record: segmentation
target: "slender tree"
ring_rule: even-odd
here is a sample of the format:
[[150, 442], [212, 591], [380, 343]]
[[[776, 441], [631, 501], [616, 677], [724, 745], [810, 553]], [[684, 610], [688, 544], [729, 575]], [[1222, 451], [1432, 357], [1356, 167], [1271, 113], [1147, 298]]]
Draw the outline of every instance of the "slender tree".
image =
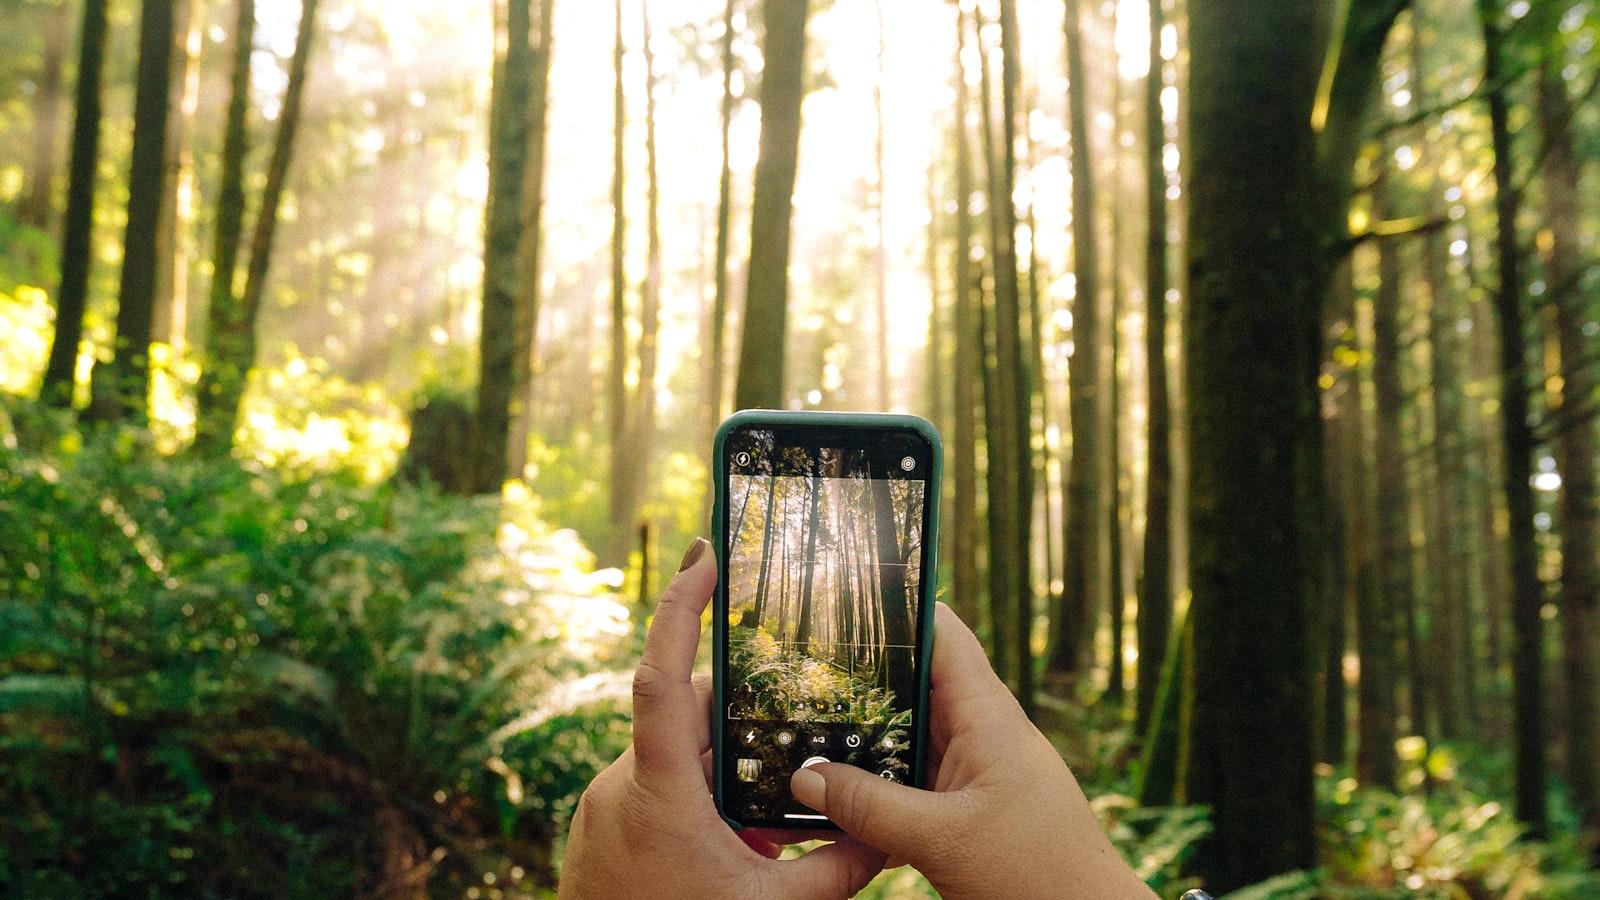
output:
[[485, 210], [483, 295], [480, 318], [479, 377], [471, 427], [470, 450], [473, 457], [471, 491], [477, 493], [497, 492], [506, 476], [508, 440], [517, 366], [518, 249], [524, 234], [523, 201], [529, 134], [527, 114], [533, 87], [536, 52], [532, 44], [531, 0], [507, 0], [505, 51], [497, 63], [491, 101], [489, 187]]
[[196, 450], [210, 454], [224, 452], [231, 446], [234, 423], [226, 408], [225, 398], [240, 394], [246, 371], [236, 367], [243, 354], [243, 314], [234, 285], [245, 211], [243, 175], [247, 141], [251, 62], [255, 21], [255, 0], [237, 0], [230, 82], [215, 219], [204, 366], [197, 393]]
[[873, 261], [876, 308], [876, 343], [877, 405], [886, 411], [890, 406], [888, 275], [886, 196], [887, 174], [885, 162], [885, 114], [884, 97], [886, 42], [883, 0], [875, 0], [877, 43], [876, 51], [877, 76], [873, 86], [873, 98], [876, 124], [874, 150], [875, 176], [873, 202], [876, 230]]
[[42, 51], [40, 68], [35, 82], [32, 160], [27, 174], [26, 189], [16, 209], [17, 221], [40, 228], [47, 228], [52, 221], [63, 91], [63, 64], [66, 53], [71, 5], [65, 0], [57, 0], [44, 11], [41, 26]]
[[1146, 211], [1145, 281], [1146, 287], [1145, 343], [1147, 375], [1147, 452], [1145, 525], [1136, 627], [1139, 651], [1136, 675], [1136, 730], [1141, 736], [1148, 728], [1171, 629], [1172, 609], [1171, 569], [1172, 505], [1171, 412], [1169, 394], [1166, 345], [1168, 276], [1166, 179], [1164, 165], [1166, 134], [1161, 104], [1165, 64], [1160, 44], [1164, 23], [1163, 0], [1149, 0], [1149, 63], [1144, 96]]
[[1073, 228], [1073, 262], [1076, 284], [1072, 312], [1073, 351], [1068, 370], [1072, 450], [1066, 479], [1067, 513], [1064, 518], [1065, 592], [1054, 631], [1048, 669], [1053, 677], [1064, 680], [1083, 673], [1091, 658], [1099, 565], [1098, 480], [1101, 462], [1099, 455], [1100, 406], [1098, 397], [1100, 357], [1099, 312], [1099, 266], [1095, 218], [1094, 171], [1088, 122], [1087, 69], [1084, 56], [1079, 0], [1066, 0], [1064, 21], [1068, 85], [1068, 130], [1071, 149]]
[[954, 483], [952, 514], [953, 545], [951, 602], [957, 614], [976, 631], [980, 628], [977, 507], [977, 427], [975, 411], [980, 399], [973, 380], [983, 361], [977, 318], [977, 273], [971, 257], [973, 244], [971, 203], [974, 190], [971, 155], [969, 116], [971, 104], [963, 57], [967, 46], [967, 14], [956, 8], [957, 50], [953, 77], [956, 100], [952, 136], [955, 147], [955, 203], [952, 322], [955, 362], [952, 373], [952, 479]]
[[147, 415], [149, 384], [149, 355], [156, 276], [157, 234], [164, 198], [162, 190], [171, 83], [169, 71], [173, 38], [173, 0], [145, 0], [141, 11], [128, 203], [112, 362], [94, 375], [91, 384], [95, 416], [142, 423]]
[[80, 30], [73, 130], [69, 166], [69, 180], [61, 249], [61, 278], [56, 305], [55, 328], [40, 398], [55, 407], [72, 405], [76, 367], [87, 300], [88, 280], [93, 259], [91, 244], [94, 220], [94, 196], [99, 157], [100, 123], [102, 108], [101, 87], [107, 27], [107, 0], [85, 0]]
[[182, 345], [187, 315], [190, 255], [189, 244], [193, 218], [194, 163], [193, 134], [198, 112], [198, 96], [203, 44], [202, 25], [204, 0], [177, 0], [170, 72], [175, 109], [169, 117], [163, 187], [164, 198], [157, 238], [157, 269], [152, 328], [152, 341], [169, 345], [174, 351]]
[[523, 183], [521, 240], [517, 253], [518, 276], [515, 321], [514, 377], [511, 439], [507, 454], [507, 472], [520, 477], [526, 466], [528, 445], [537, 394], [536, 384], [539, 319], [541, 312], [544, 238], [543, 229], [547, 148], [549, 133], [549, 82], [553, 53], [554, 0], [540, 0], [538, 19], [534, 25], [527, 128], [527, 155]]
[[1573, 105], [1553, 52], [1542, 61], [1537, 89], [1539, 126], [1547, 149], [1542, 171], [1546, 211], [1552, 237], [1546, 259], [1561, 382], [1556, 448], [1562, 483], [1560, 502], [1562, 564], [1560, 590], [1561, 630], [1567, 740], [1567, 773], [1574, 804], [1586, 829], [1600, 828], [1600, 753], [1600, 716], [1596, 710], [1600, 684], [1600, 639], [1600, 512], [1596, 505], [1596, 435], [1588, 407], [1597, 390], [1594, 358], [1585, 337], [1582, 294], [1577, 289], [1582, 270], [1583, 251], [1580, 236], [1581, 169], [1572, 131]]
[[735, 408], [781, 408], [784, 403], [783, 383], [792, 201], [797, 168], [802, 104], [805, 89], [806, 27], [810, 0], [764, 0], [765, 32], [760, 96], [762, 123], [751, 215], [751, 240], [735, 402]]
[[616, 0], [614, 10], [613, 77], [613, 172], [611, 198], [613, 215], [611, 249], [610, 358], [607, 373], [607, 417], [610, 461], [609, 508], [613, 537], [605, 554], [607, 563], [617, 564], [625, 560], [626, 550], [620, 538], [628, 533], [631, 478], [627, 469], [630, 464], [628, 441], [629, 411], [626, 375], [628, 360], [626, 244], [626, 98], [623, 78], [625, 50], [623, 27], [622, 0]]
[[807, 511], [803, 535], [805, 548], [801, 562], [801, 581], [797, 622], [796, 651], [802, 654], [809, 653], [812, 639], [813, 610], [818, 534], [821, 525], [822, 481], [820, 461], [812, 460], [813, 473], [808, 480], [808, 492], [803, 508]]
[[[1319, 760], [1338, 767], [1346, 761], [1347, 731], [1347, 694], [1344, 676], [1344, 659], [1348, 643], [1348, 614], [1351, 604], [1354, 562], [1350, 529], [1357, 521], [1364, 527], [1364, 507], [1356, 509], [1357, 489], [1366, 479], [1353, 468], [1364, 464], [1365, 454], [1358, 441], [1363, 434], [1359, 370], [1345, 361], [1360, 357], [1355, 315], [1355, 291], [1352, 266], [1347, 258], [1336, 270], [1326, 314], [1325, 337], [1334, 349], [1325, 362], [1326, 386], [1322, 399], [1326, 445], [1323, 462], [1328, 504], [1327, 538], [1323, 560], [1325, 571], [1324, 637], [1321, 692], [1322, 706]], [[1371, 565], [1367, 565], [1367, 584], [1371, 584]]]
[[[220, 431], [230, 445], [242, 398], [246, 375], [255, 364], [257, 341], [256, 326], [261, 306], [279, 219], [279, 209], [285, 189], [299, 125], [315, 30], [318, 0], [303, 0], [294, 49], [289, 64], [289, 72], [256, 223], [251, 236], [245, 279], [239, 302], [238, 331], [216, 349], [215, 365], [228, 374], [228, 380], [219, 380], [220, 390], [201, 393], [202, 415], [214, 415], [223, 425]], [[214, 409], [205, 409], [207, 401], [216, 404]]]
[[709, 366], [707, 392], [709, 398], [707, 432], [711, 433], [724, 415], [726, 396], [726, 374], [727, 360], [726, 339], [730, 286], [729, 264], [731, 236], [732, 191], [731, 142], [732, 124], [737, 101], [733, 87], [735, 67], [734, 41], [737, 0], [727, 0], [724, 11], [723, 28], [720, 40], [722, 73], [719, 188], [716, 227], [714, 294], [710, 325]]
[[1500, 402], [1504, 465], [1504, 487], [1508, 516], [1511, 596], [1514, 739], [1514, 797], [1516, 814], [1536, 837], [1547, 831], [1545, 707], [1542, 607], [1545, 601], [1539, 576], [1531, 480], [1535, 439], [1529, 422], [1528, 369], [1523, 303], [1522, 254], [1516, 229], [1520, 200], [1513, 168], [1510, 104], [1504, 85], [1504, 38], [1500, 19], [1502, 12], [1498, 0], [1476, 0], [1484, 46], [1483, 82], [1490, 119], [1494, 177], [1498, 279], [1492, 295], [1500, 339]]
[[651, 30], [647, 2], [640, 0], [643, 25], [642, 44], [646, 82], [646, 112], [645, 116], [647, 193], [646, 202], [646, 275], [640, 291], [640, 310], [641, 332], [638, 347], [638, 382], [632, 407], [634, 418], [627, 439], [629, 450], [627, 508], [625, 513], [629, 519], [637, 515], [648, 478], [656, 428], [657, 393], [655, 384], [658, 359], [659, 314], [662, 276], [662, 245], [660, 231], [660, 195], [657, 129], [655, 56], [651, 44]]

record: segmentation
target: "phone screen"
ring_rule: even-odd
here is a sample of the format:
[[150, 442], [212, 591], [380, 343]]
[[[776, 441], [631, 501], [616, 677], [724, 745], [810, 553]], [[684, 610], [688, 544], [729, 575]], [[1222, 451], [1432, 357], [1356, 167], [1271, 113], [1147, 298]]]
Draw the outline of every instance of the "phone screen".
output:
[[726, 441], [722, 613], [727, 619], [724, 634], [722, 785], [724, 811], [742, 824], [776, 827], [827, 827], [827, 819], [790, 798], [791, 772], [813, 760], [851, 763], [895, 782], [912, 782], [916, 755], [922, 601], [930, 548], [925, 545], [933, 452], [931, 442], [912, 429], [881, 428], [753, 427], [734, 431]]

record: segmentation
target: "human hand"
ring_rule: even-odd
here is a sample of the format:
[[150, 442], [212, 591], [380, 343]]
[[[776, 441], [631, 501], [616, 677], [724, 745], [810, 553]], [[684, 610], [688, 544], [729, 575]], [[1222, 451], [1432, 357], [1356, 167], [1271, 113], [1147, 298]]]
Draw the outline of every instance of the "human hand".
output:
[[693, 897], [697, 900], [727, 897], [835, 898], [853, 895], [882, 869], [883, 854], [847, 838], [814, 850], [795, 860], [775, 860], [780, 848], [759, 834], [736, 833], [719, 817], [706, 782], [711, 750], [707, 692], [698, 692], [690, 676], [699, 639], [700, 617], [715, 584], [718, 570], [705, 540], [697, 540], [660, 598], [634, 682], [633, 742], [631, 748], [594, 780], [582, 796], [569, 836], [559, 892], [561, 898]]
[[976, 637], [945, 604], [937, 604], [930, 693], [930, 791], [892, 783], [851, 765], [822, 763], [794, 772], [790, 787], [795, 799], [824, 814], [848, 834], [917, 869], [946, 900], [977, 898], [1154, 897], [1111, 845], [1075, 778], [1051, 744], [1032, 724], [990, 666]]

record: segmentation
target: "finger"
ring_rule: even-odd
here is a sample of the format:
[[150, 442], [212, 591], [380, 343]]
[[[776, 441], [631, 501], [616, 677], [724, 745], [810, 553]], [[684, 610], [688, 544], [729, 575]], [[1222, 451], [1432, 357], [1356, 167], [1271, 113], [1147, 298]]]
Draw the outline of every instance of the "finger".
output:
[[824, 814], [849, 835], [898, 858], [917, 859], [918, 849], [927, 847], [931, 835], [965, 833], [964, 818], [971, 802], [964, 792], [936, 793], [893, 783], [854, 766], [835, 763], [819, 763], [796, 771], [791, 778], [791, 793], [800, 802]]
[[692, 683], [698, 714], [695, 720], [698, 730], [699, 748], [703, 755], [711, 749], [710, 721], [712, 682], [711, 676], [707, 674], [697, 674], [692, 677]]
[[935, 635], [930, 672], [930, 723], [933, 727], [935, 745], [941, 748], [951, 734], [963, 728], [976, 727], [1002, 716], [1026, 722], [1026, 718], [1010, 691], [995, 673], [977, 637], [952, 609], [942, 602], [937, 602], [935, 613]]
[[768, 839], [763, 835], [749, 828], [736, 832], [737, 836], [749, 847], [768, 859], [777, 860], [783, 852], [783, 846]]
[[884, 853], [857, 841], [846, 838], [809, 851], [798, 859], [779, 862], [777, 866], [782, 886], [781, 895], [802, 898], [833, 898], [853, 896], [868, 884], [883, 868]]
[[704, 706], [697, 703], [691, 677], [700, 631], [700, 615], [709, 600], [718, 572], [708, 543], [698, 537], [684, 557], [684, 565], [663, 591], [656, 608], [633, 684], [634, 713], [633, 734], [637, 773], [641, 779], [693, 777], [698, 768], [696, 761], [702, 747], [703, 724], [697, 729], [695, 722], [704, 718]]

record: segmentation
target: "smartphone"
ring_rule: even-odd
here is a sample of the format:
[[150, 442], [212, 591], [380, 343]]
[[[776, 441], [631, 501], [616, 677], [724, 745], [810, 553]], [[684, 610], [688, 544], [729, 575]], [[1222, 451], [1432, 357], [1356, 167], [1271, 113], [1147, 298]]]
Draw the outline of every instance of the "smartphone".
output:
[[821, 760], [858, 765], [885, 779], [921, 787], [924, 781], [929, 657], [931, 649], [942, 448], [935, 428], [912, 416], [751, 410], [730, 416], [718, 430], [714, 449], [715, 497], [712, 532], [721, 572], [714, 600], [713, 792], [720, 812], [734, 828], [833, 828], [826, 818], [792, 799], [788, 784], [795, 769]]

